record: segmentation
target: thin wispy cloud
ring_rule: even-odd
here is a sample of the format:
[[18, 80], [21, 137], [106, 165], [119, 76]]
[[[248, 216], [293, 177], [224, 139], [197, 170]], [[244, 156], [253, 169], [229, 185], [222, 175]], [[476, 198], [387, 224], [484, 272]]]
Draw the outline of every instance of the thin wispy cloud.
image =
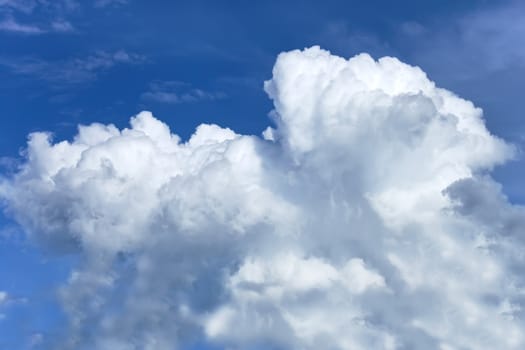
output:
[[57, 20], [51, 23], [51, 28], [54, 30], [52, 31], [61, 32], [73, 32], [75, 29], [71, 23], [67, 21], [61, 20]]
[[99, 51], [93, 54], [82, 57], [78, 57], [65, 60], [53, 61], [49, 61], [38, 58], [27, 57], [21, 58], [0, 58], [0, 64], [6, 67], [16, 74], [26, 75], [38, 79], [61, 84], [73, 84], [91, 81], [96, 79], [99, 75], [117, 65], [126, 64], [131, 65], [144, 63], [146, 60], [145, 56], [120, 50], [115, 52]]
[[43, 0], [0, 0], [0, 11], [13, 13], [20, 12], [26, 14], [32, 14], [36, 12], [59, 13], [63, 13], [70, 12], [79, 8], [81, 3], [75, 0], [57, 0], [53, 1]]
[[110, 6], [119, 6], [127, 4], [130, 1], [128, 0], [96, 0], [94, 3], [94, 7], [98, 8], [102, 8]]
[[316, 38], [319, 42], [325, 42], [330, 43], [332, 48], [340, 52], [347, 54], [353, 54], [364, 51], [376, 55], [383, 55], [391, 50], [391, 47], [389, 43], [375, 34], [354, 28], [352, 25], [344, 21], [336, 20], [327, 23], [317, 35]]
[[141, 95], [141, 99], [145, 100], [171, 104], [192, 103], [200, 101], [211, 101], [225, 98], [226, 94], [222, 92], [215, 92], [207, 91], [197, 88], [192, 88], [190, 84], [178, 81], [155, 81], [150, 83], [149, 90], [145, 92]]
[[9, 296], [7, 292], [5, 291], [0, 290], [0, 322], [2, 322], [5, 318], [6, 317], [4, 313], [2, 311], [3, 307], [7, 304]]
[[[74, 32], [75, 28], [68, 17], [82, 9], [83, 4], [74, 0], [59, 0], [55, 1], [37, 0], [0, 0], [0, 31], [22, 34], [68, 33]], [[94, 8], [102, 8], [110, 6], [124, 5], [128, 2], [124, 0], [99, 0], [94, 3]], [[17, 17], [28, 17], [30, 14], [34, 19], [30, 22], [23, 22]]]
[[43, 25], [37, 24], [27, 24], [21, 23], [11, 17], [7, 17], [0, 21], [0, 31], [28, 35], [39, 35], [52, 32], [61, 33], [73, 32], [76, 30], [71, 23], [67, 21], [63, 20], [56, 20], [48, 24]]
[[0, 10], [7, 11], [19, 11], [28, 14], [32, 12], [39, 5], [39, 1], [37, 0], [0, 0]]
[[23, 24], [18, 22], [12, 18], [6, 18], [0, 21], [0, 31], [17, 33], [33, 35], [36, 34], [42, 34], [47, 31], [35, 25]]

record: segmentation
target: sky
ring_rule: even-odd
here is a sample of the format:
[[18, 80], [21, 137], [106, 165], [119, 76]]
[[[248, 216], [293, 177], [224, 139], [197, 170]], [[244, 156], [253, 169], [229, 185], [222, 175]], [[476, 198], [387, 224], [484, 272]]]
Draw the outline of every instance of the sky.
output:
[[525, 161], [522, 150], [525, 139], [522, 94], [525, 89], [525, 5], [518, 1], [386, 1], [224, 1], [56, 0], [0, 0], [0, 98], [2, 125], [0, 132], [0, 196], [4, 210], [0, 222], [0, 349], [482, 349], [487, 344], [500, 349], [522, 349], [525, 343], [523, 254], [525, 219]]

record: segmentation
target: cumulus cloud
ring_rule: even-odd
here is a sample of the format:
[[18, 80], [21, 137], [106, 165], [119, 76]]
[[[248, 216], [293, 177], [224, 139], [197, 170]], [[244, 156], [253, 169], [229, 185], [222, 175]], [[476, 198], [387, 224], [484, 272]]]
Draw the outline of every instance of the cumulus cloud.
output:
[[347, 60], [315, 47], [280, 54], [265, 89], [275, 105], [271, 114], [276, 128], [268, 128], [262, 137], [243, 135], [216, 125], [201, 125], [185, 143], [148, 111], [131, 118], [129, 129], [99, 124], [80, 126], [72, 141], [53, 142], [49, 133], [31, 133], [24, 162], [17, 173], [1, 181], [0, 190], [7, 210], [34, 240], [50, 251], [77, 253], [84, 257], [59, 292], [70, 325], [61, 347], [73, 349], [181, 349], [199, 338], [232, 349], [522, 349], [525, 345], [523, 251], [524, 208], [510, 204], [490, 176], [490, 169], [514, 156], [514, 148], [487, 131], [479, 108], [431, 82], [422, 70], [387, 56], [376, 61], [364, 53]]

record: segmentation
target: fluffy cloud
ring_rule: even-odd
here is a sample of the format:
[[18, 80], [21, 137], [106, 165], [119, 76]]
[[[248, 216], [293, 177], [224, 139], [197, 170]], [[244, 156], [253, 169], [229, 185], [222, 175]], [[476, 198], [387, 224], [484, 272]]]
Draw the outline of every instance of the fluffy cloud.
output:
[[280, 349], [522, 349], [525, 345], [525, 330], [521, 308], [524, 302], [523, 249], [524, 209], [509, 203], [488, 172], [514, 155], [514, 148], [486, 131], [480, 108], [435, 85], [422, 71], [387, 56], [376, 61], [364, 54], [346, 60], [315, 47], [280, 54], [265, 89], [276, 106], [271, 115], [277, 128], [267, 128], [263, 138], [237, 134], [229, 128], [201, 124], [186, 143], [146, 111], [132, 118], [130, 128], [120, 130], [111, 125], [80, 126], [73, 141], [52, 142], [49, 133], [30, 134], [25, 161], [17, 173], [1, 182], [0, 191], [8, 211], [35, 241], [50, 250], [80, 253], [82, 261], [59, 292], [70, 322], [62, 347], [74, 349], [181, 349], [199, 338], [233, 349], [275, 348]]

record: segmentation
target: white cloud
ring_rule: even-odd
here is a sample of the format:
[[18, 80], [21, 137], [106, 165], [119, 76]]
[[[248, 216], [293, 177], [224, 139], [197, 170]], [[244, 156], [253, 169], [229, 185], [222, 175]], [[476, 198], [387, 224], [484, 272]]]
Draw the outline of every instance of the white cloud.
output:
[[121, 130], [112, 125], [81, 126], [74, 140], [53, 143], [47, 133], [34, 133], [29, 138], [26, 161], [16, 175], [1, 182], [0, 191], [8, 211], [35, 240], [51, 250], [76, 252], [85, 258], [59, 292], [71, 323], [65, 348], [130, 349], [171, 349], [177, 344], [182, 348], [198, 336], [230, 348], [346, 349], [522, 349], [525, 344], [523, 309], [523, 208], [509, 204], [488, 172], [514, 155], [514, 148], [487, 132], [480, 109], [431, 82], [422, 70], [388, 57], [376, 61], [364, 54], [346, 60], [315, 47], [280, 54], [265, 88], [275, 105], [272, 115], [277, 128], [265, 131], [266, 139], [238, 134], [215, 125], [201, 125], [186, 143], [147, 111], [131, 119], [131, 127]]

